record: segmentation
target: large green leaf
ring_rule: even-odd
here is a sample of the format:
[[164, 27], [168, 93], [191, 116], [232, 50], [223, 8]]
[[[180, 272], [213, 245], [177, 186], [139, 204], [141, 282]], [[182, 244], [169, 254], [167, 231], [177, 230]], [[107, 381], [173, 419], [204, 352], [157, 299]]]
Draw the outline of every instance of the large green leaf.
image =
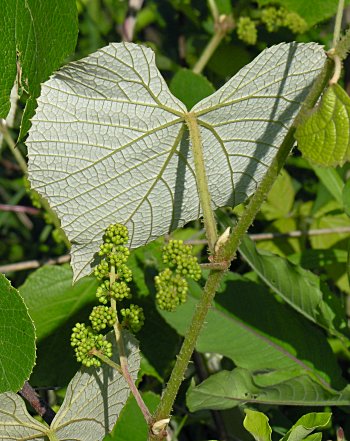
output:
[[29, 119], [33, 116], [37, 98], [40, 93], [40, 83], [48, 79], [52, 72], [59, 67], [64, 60], [74, 49], [78, 32], [76, 0], [54, 0], [50, 1], [34, 0], [8, 1], [2, 2], [3, 7], [0, 16], [0, 27], [2, 31], [0, 42], [0, 118], [5, 118], [10, 108], [10, 92], [17, 76], [21, 84], [18, 84], [20, 93], [24, 89], [29, 95], [22, 120], [21, 137], [25, 134], [29, 127]]
[[73, 286], [72, 283], [72, 269], [68, 266], [57, 266], [47, 265], [37, 270], [29, 276], [19, 290], [27, 306], [35, 325], [38, 341], [51, 334], [86, 305], [92, 303], [96, 298], [96, 291], [98, 284], [97, 280], [92, 277], [86, 277]]
[[337, 335], [341, 334], [349, 336], [346, 315], [339, 301], [321, 281], [319, 277], [307, 270], [293, 264], [286, 259], [270, 253], [266, 251], [258, 251], [253, 242], [247, 236], [241, 241], [240, 252], [248, 263], [268, 286], [278, 294], [291, 306], [297, 311], [313, 322], [323, 327], [329, 332]]
[[279, 405], [322, 406], [332, 405], [345, 406], [350, 405], [350, 390], [349, 385], [341, 391], [326, 388], [314, 381], [310, 377], [297, 372], [283, 371], [261, 373], [254, 375], [246, 369], [237, 368], [232, 371], [222, 371], [213, 375], [196, 387], [191, 389], [187, 395], [187, 405], [192, 412], [203, 409], [226, 409], [234, 407], [242, 403], [250, 403]]
[[[82, 322], [86, 321], [96, 300], [95, 294], [98, 283], [94, 277], [85, 277], [73, 286], [72, 269], [68, 266], [45, 266], [32, 273], [26, 280], [19, 290], [25, 301], [35, 325], [38, 339], [37, 350], [37, 361], [30, 380], [34, 385], [45, 386], [49, 384], [53, 386], [66, 386], [79, 367], [70, 344], [71, 331], [76, 322]], [[63, 352], [66, 357], [61, 357]]]
[[[209, 311], [206, 319], [206, 323], [198, 339], [196, 346], [197, 351], [219, 353], [232, 359], [235, 365], [252, 370], [273, 370], [286, 369], [301, 372], [311, 377], [325, 387], [330, 387], [330, 383], [336, 387], [343, 387], [344, 382], [339, 375], [339, 370], [332, 352], [324, 335], [315, 327], [289, 308], [276, 300], [264, 286], [252, 282], [236, 274], [228, 273], [219, 291], [214, 305]], [[160, 312], [166, 321], [182, 335], [186, 332], [201, 293], [200, 287], [196, 283], [191, 283], [189, 297], [186, 303], [178, 308], [175, 312]]]
[[[200, 216], [199, 200], [195, 180], [193, 158], [186, 131], [186, 107], [170, 93], [154, 62], [154, 53], [148, 48], [126, 43], [112, 44], [81, 60], [67, 65], [42, 86], [42, 92], [28, 140], [29, 174], [33, 187], [47, 199], [62, 221], [62, 226], [72, 243], [72, 263], [75, 279], [91, 272], [94, 257], [106, 226], [117, 221], [124, 224], [130, 229], [130, 248], [138, 247]], [[274, 46], [264, 51], [219, 90], [195, 105], [192, 111], [200, 128], [201, 137], [213, 207], [239, 204], [252, 194], [265, 174], [311, 85], [325, 62], [324, 50], [316, 44], [298, 44], [292, 43]]]
[[[103, 439], [105, 435], [111, 431], [130, 393], [130, 389], [120, 373], [104, 364], [99, 368], [83, 368], [78, 371], [68, 386], [64, 401], [54, 419], [49, 427], [42, 425], [27, 414], [23, 401], [13, 393], [5, 393], [0, 395], [0, 440], [7, 441], [11, 439], [20, 441], [25, 439], [46, 440], [49, 433], [53, 435], [52, 439], [59, 441], [73, 440], [78, 441], [98, 441]], [[137, 342], [131, 334], [124, 333], [124, 339], [128, 362], [129, 371], [134, 382], [136, 380], [140, 362], [139, 352]], [[119, 363], [118, 349], [113, 343], [113, 361]], [[114, 343], [115, 339], [112, 333], [108, 338]]]
[[29, 377], [35, 362], [35, 331], [33, 322], [30, 317], [25, 304], [22, 298], [16, 289], [12, 287], [10, 283], [3, 274], [0, 274], [0, 374], [0, 393], [6, 391], [12, 391], [17, 392]]

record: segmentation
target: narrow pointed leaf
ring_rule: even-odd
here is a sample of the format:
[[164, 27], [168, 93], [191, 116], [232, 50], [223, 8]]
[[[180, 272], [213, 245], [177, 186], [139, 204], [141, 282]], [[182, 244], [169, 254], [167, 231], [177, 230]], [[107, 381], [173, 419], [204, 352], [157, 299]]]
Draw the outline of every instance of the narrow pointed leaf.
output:
[[319, 278], [311, 272], [293, 264], [284, 258], [265, 251], [261, 251], [257, 250], [253, 242], [247, 236], [241, 241], [240, 252], [244, 258], [266, 284], [279, 295], [292, 307], [311, 321], [326, 329], [329, 333], [349, 337], [347, 322], [344, 310], [339, 301], [326, 286], [322, 284]]
[[10, 283], [3, 274], [0, 274], [0, 374], [0, 392], [10, 391], [17, 392], [29, 377], [35, 363], [35, 332], [34, 325], [30, 317], [26, 306], [22, 298], [16, 289], [12, 287]]
[[329, 87], [323, 96], [319, 106], [316, 110], [306, 121], [299, 125], [296, 131], [295, 136], [298, 142], [298, 147], [302, 152], [304, 157], [314, 163], [322, 166], [331, 167], [341, 165], [350, 160], [350, 98], [342, 88], [337, 84]]
[[203, 409], [226, 409], [234, 407], [242, 403], [250, 403], [278, 405], [317, 406], [346, 406], [350, 405], [350, 390], [349, 386], [340, 391], [325, 388], [307, 376], [291, 372], [270, 372], [254, 375], [246, 369], [237, 368], [232, 371], [223, 371], [213, 375], [196, 387], [190, 390], [187, 396], [187, 405], [192, 412]]
[[319, 429], [324, 429], [329, 423], [331, 419], [332, 414], [328, 412], [322, 412], [318, 413], [314, 412], [302, 416], [293, 426], [281, 440], [282, 441], [301, 441], [311, 434], [314, 430]]
[[[118, 372], [103, 363], [100, 369], [84, 368], [77, 372], [68, 387], [64, 401], [50, 427], [55, 433], [58, 440], [93, 441], [102, 440], [105, 435], [111, 431], [130, 394], [130, 390], [124, 378]], [[139, 350], [135, 339], [130, 333], [124, 333], [124, 341], [128, 358], [129, 371], [134, 381], [136, 380], [140, 362]], [[119, 359], [116, 347], [114, 343], [113, 352], [113, 360], [119, 364]], [[110, 334], [111, 341], [115, 341], [114, 334]]]
[[261, 412], [250, 410], [252, 409], [245, 409], [246, 416], [244, 420], [243, 424], [246, 430], [250, 432], [256, 441], [271, 441], [271, 436], [272, 430], [268, 422], [269, 420], [267, 416]]
[[[208, 313], [205, 324], [196, 344], [197, 351], [219, 353], [232, 359], [235, 365], [252, 370], [260, 370], [291, 369], [308, 375], [326, 387], [333, 385], [337, 387], [343, 387], [344, 382], [339, 375], [339, 368], [325, 336], [312, 325], [289, 308], [277, 301], [264, 286], [259, 285], [235, 274], [228, 273], [216, 297], [215, 303]], [[188, 300], [174, 312], [160, 312], [166, 321], [178, 331], [181, 335], [185, 335], [196, 305], [201, 294], [201, 288], [196, 284], [191, 282]]]
[[[117, 221], [126, 225], [130, 231], [130, 247], [138, 247], [200, 216], [200, 211], [191, 149], [188, 143], [185, 120], [187, 112], [185, 106], [170, 93], [155, 64], [153, 51], [144, 47], [126, 43], [109, 45], [82, 60], [67, 65], [42, 86], [42, 92], [27, 143], [29, 155], [29, 175], [33, 187], [46, 198], [61, 219], [63, 228], [72, 243], [72, 265], [76, 279], [91, 272], [92, 262], [106, 226]], [[264, 51], [217, 92], [198, 103], [192, 110], [196, 116], [200, 129], [213, 208], [238, 204], [252, 194], [265, 174], [311, 85], [325, 62], [324, 50], [316, 44], [291, 44], [276, 45]]]
[[9, 392], [0, 394], [0, 441], [7, 441], [12, 440], [16, 441], [31, 440], [36, 441], [43, 440], [48, 430], [48, 427], [34, 419], [28, 412], [25, 404], [22, 398], [16, 394], [11, 392]]

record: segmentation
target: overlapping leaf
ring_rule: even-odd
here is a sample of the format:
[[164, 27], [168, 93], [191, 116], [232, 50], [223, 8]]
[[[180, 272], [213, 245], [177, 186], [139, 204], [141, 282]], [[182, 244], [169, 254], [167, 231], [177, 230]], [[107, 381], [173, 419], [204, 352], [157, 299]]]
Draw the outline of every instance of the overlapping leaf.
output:
[[0, 377], [0, 392], [9, 391], [17, 392], [29, 377], [35, 363], [35, 330], [34, 325], [22, 298], [16, 289], [12, 287], [10, 283], [3, 274], [0, 274]]
[[[0, 440], [4, 441], [13, 440], [21, 441], [25, 439], [44, 440], [50, 432], [55, 440], [95, 441], [102, 440], [107, 433], [111, 431], [130, 393], [130, 389], [122, 376], [118, 372], [106, 365], [98, 369], [92, 368], [79, 370], [69, 384], [63, 404], [49, 427], [39, 423], [27, 413], [23, 400], [18, 396], [12, 393], [0, 394]], [[128, 361], [129, 371], [134, 381], [136, 380], [140, 362], [140, 358], [137, 343], [132, 335], [124, 333], [125, 344]], [[114, 344], [113, 353], [114, 361], [119, 362], [117, 350]]]
[[[186, 107], [170, 93], [154, 62], [154, 53], [145, 47], [122, 43], [108, 46], [80, 61], [69, 64], [43, 85], [38, 107], [28, 141], [30, 179], [34, 188], [47, 198], [62, 221], [62, 226], [72, 243], [72, 263], [76, 279], [90, 272], [93, 265], [93, 258], [106, 225], [116, 221], [127, 225], [130, 231], [130, 247], [138, 247], [200, 216], [200, 210], [191, 149], [186, 131]], [[264, 51], [217, 92], [201, 101], [192, 109], [200, 129], [213, 208], [240, 203], [253, 193], [266, 172], [310, 87], [323, 65], [325, 58], [322, 48], [315, 44], [292, 44], [279, 44]]]

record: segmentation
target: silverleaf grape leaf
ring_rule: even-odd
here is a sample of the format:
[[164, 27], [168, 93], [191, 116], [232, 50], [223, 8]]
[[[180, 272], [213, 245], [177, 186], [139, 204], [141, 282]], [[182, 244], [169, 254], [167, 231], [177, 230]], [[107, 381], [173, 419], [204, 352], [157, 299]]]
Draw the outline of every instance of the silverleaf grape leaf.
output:
[[[23, 400], [15, 394], [6, 392], [0, 395], [0, 441], [16, 440], [21, 441], [29, 439], [38, 440], [46, 440], [49, 433], [56, 441], [98, 441], [103, 439], [105, 435], [111, 431], [130, 394], [130, 390], [125, 380], [120, 373], [105, 364], [98, 368], [83, 368], [78, 371], [69, 384], [63, 403], [49, 427], [38, 422], [28, 414]], [[136, 381], [140, 363], [140, 356], [137, 341], [131, 334], [124, 332], [124, 340], [128, 362], [129, 371], [133, 380]], [[119, 357], [115, 342], [114, 334], [110, 333], [108, 337], [113, 344], [113, 360], [118, 363]]]
[[[72, 263], [75, 280], [90, 273], [104, 229], [111, 223], [119, 222], [126, 225], [130, 232], [130, 248], [136, 248], [201, 216], [191, 148], [186, 122], [188, 115], [185, 105], [172, 95], [155, 64], [154, 53], [151, 49], [129, 43], [110, 44], [80, 61], [70, 63], [44, 83], [28, 139], [29, 175], [33, 188], [46, 198], [61, 220], [63, 228], [72, 244]], [[213, 208], [241, 203], [254, 192], [267, 171], [311, 86], [324, 64], [325, 56], [322, 47], [314, 43], [302, 44], [291, 43], [277, 45], [265, 50], [251, 63], [242, 69], [218, 91], [199, 102], [191, 110], [200, 129], [204, 158]]]

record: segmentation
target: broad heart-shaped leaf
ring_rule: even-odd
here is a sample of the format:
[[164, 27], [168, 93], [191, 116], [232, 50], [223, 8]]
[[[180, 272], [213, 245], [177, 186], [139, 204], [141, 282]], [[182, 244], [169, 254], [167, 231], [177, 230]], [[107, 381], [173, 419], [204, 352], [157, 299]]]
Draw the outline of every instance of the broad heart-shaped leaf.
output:
[[[99, 368], [83, 368], [77, 372], [68, 386], [64, 401], [54, 419], [49, 427], [39, 423], [27, 413], [23, 400], [13, 393], [0, 394], [0, 441], [16, 440], [21, 441], [29, 439], [38, 440], [47, 439], [48, 434], [52, 434], [52, 439], [59, 441], [101, 441], [107, 433], [111, 431], [130, 393], [130, 389], [122, 376], [117, 371], [104, 364]], [[137, 342], [131, 334], [124, 332], [124, 340], [128, 362], [129, 371], [134, 381], [136, 380], [140, 362], [139, 352]], [[113, 360], [118, 363], [119, 359], [114, 336], [111, 332], [108, 337], [113, 343]]]
[[187, 395], [187, 405], [192, 412], [203, 409], [215, 409], [219, 410], [232, 408], [242, 403], [250, 403], [278, 405], [317, 406], [350, 406], [350, 390], [349, 386], [340, 391], [323, 387], [308, 376], [288, 371], [258, 373], [254, 375], [248, 369], [237, 368], [232, 371], [222, 371], [213, 375], [196, 387], [191, 389]]
[[323, 96], [318, 108], [308, 119], [297, 127], [295, 135], [298, 142], [298, 147], [306, 158], [318, 165], [330, 167], [341, 165], [350, 160], [350, 98], [347, 94], [338, 84], [334, 84], [327, 89]]
[[345, 312], [339, 301], [325, 285], [321, 283], [320, 278], [311, 272], [293, 264], [284, 258], [262, 250], [257, 250], [252, 240], [245, 236], [242, 241], [239, 249], [244, 258], [266, 284], [281, 297], [292, 307], [311, 321], [326, 329], [331, 334], [337, 335], [344, 339], [344, 337], [349, 338], [349, 334]]
[[3, 274], [0, 274], [0, 374], [0, 392], [10, 391], [17, 392], [29, 377], [35, 363], [35, 331], [33, 322], [30, 317], [26, 306], [22, 298], [16, 289], [12, 287], [10, 283]]
[[[29, 174], [33, 188], [45, 197], [61, 219], [62, 226], [72, 244], [72, 263], [75, 279], [89, 274], [104, 230], [110, 223], [120, 222], [130, 229], [130, 248], [138, 247], [200, 216], [200, 211], [192, 153], [188, 140], [186, 125], [187, 112], [185, 106], [170, 93], [155, 64], [153, 50], [128, 43], [112, 44], [77, 62], [70, 63], [44, 84], [28, 140]], [[315, 44], [297, 44], [291, 43], [274, 46], [264, 51], [217, 92], [198, 103], [192, 110], [200, 129], [202, 144], [213, 208], [240, 203], [253, 193], [266, 172], [309, 89], [324, 63], [325, 55], [322, 48]]]
[[256, 411], [249, 409], [245, 409], [246, 416], [243, 423], [246, 430], [252, 434], [256, 441], [271, 441], [271, 436], [272, 430], [268, 422], [269, 420], [267, 416], [261, 412]]

